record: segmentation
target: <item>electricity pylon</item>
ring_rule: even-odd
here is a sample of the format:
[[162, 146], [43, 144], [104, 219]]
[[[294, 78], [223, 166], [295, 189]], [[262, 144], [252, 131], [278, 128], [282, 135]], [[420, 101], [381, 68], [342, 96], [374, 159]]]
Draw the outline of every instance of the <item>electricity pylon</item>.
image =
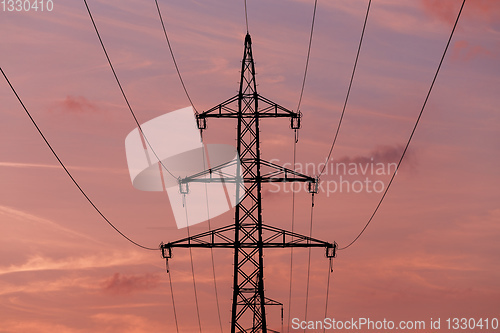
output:
[[273, 102], [257, 93], [251, 38], [248, 32], [245, 38], [245, 48], [243, 57], [239, 93], [235, 96], [204, 112], [196, 114], [199, 130], [206, 129], [206, 118], [237, 118], [237, 150], [240, 160], [239, 169], [233, 180], [226, 178], [207, 179], [207, 176], [228, 167], [227, 163], [179, 180], [181, 191], [191, 182], [210, 182], [219, 181], [236, 183], [236, 197], [240, 198], [238, 191], [243, 191], [241, 200], [235, 208], [234, 224], [161, 245], [163, 257], [168, 260], [171, 256], [172, 248], [234, 248], [234, 262], [231, 333], [242, 332], [268, 332], [266, 320], [266, 305], [280, 304], [264, 296], [263, 248], [322, 247], [326, 249], [326, 256], [331, 260], [335, 255], [337, 244], [326, 242], [264, 224], [262, 216], [262, 184], [269, 182], [307, 182], [309, 190], [313, 195], [317, 192], [318, 180], [261, 159], [259, 124], [262, 118], [270, 118], [285, 117], [290, 118], [292, 130], [300, 128], [301, 114], [287, 109]]

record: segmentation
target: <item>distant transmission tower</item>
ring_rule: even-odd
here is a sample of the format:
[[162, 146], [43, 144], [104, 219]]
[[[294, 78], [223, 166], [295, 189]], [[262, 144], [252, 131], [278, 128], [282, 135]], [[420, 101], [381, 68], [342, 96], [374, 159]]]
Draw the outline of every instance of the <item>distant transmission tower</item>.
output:
[[[259, 122], [263, 118], [290, 117], [292, 130], [300, 128], [301, 114], [287, 109], [258, 94], [256, 89], [255, 70], [252, 53], [251, 36], [247, 33], [245, 40], [245, 48], [243, 57], [239, 93], [235, 96], [209, 110], [196, 115], [199, 130], [206, 129], [206, 118], [237, 118], [237, 151], [241, 162], [240, 167], [233, 180], [226, 178], [220, 181], [239, 183], [243, 180], [244, 192], [241, 200], [235, 208], [235, 216], [234, 225], [230, 225], [172, 242], [161, 245], [163, 257], [168, 260], [171, 256], [172, 248], [234, 248], [234, 264], [231, 333], [242, 332], [271, 332], [266, 323], [266, 305], [280, 304], [264, 296], [263, 248], [312, 247], [326, 247], [326, 256], [331, 259], [335, 257], [337, 244], [319, 240], [268, 225], [262, 224], [262, 184], [269, 182], [308, 182], [309, 193], [317, 193], [318, 184], [316, 179], [285, 168], [261, 159]], [[224, 164], [180, 180], [180, 186], [193, 182], [213, 182], [218, 180], [205, 177], [224, 168], [228, 164]], [[237, 199], [241, 186], [237, 186]]]

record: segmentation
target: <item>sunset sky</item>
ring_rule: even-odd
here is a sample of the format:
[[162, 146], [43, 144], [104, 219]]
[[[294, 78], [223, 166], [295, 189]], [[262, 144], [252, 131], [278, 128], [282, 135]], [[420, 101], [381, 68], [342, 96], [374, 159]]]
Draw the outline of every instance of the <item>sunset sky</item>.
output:
[[[345, 320], [362, 317], [374, 320], [440, 320], [443, 332], [446, 318], [500, 318], [500, 92], [500, 2], [496, 0], [467, 0], [455, 34], [427, 105], [406, 156], [382, 206], [362, 237], [348, 249], [338, 252], [331, 279], [327, 317]], [[159, 252], [143, 250], [126, 241], [101, 219], [69, 179], [35, 129], [4, 79], [0, 79], [0, 332], [176, 332], [166, 265]], [[127, 236], [149, 248], [187, 236], [186, 229], [177, 229], [166, 192], [141, 192], [131, 185], [125, 153], [125, 138], [136, 126], [105, 58], [83, 1], [55, 1], [52, 12], [0, 12], [0, 65], [60, 158], [100, 210]], [[418, 116], [462, 2], [458, 0], [373, 0], [350, 98], [332, 157], [332, 164], [397, 163]], [[88, 0], [101, 36], [135, 114], [141, 123], [189, 105], [171, 59], [154, 1]], [[245, 32], [244, 1], [186, 0], [159, 1], [179, 68], [196, 109], [204, 111], [237, 93]], [[367, 8], [368, 0], [319, 0], [308, 73], [301, 109], [303, 116], [297, 152], [298, 166], [317, 166], [307, 174], [315, 176], [328, 153], [343, 106]], [[258, 90], [263, 96], [296, 111], [305, 66], [314, 0], [248, 0], [248, 20], [256, 65]], [[353, 240], [369, 219], [382, 194], [375, 191], [318, 193], [315, 198], [313, 237], [345, 246]], [[265, 252], [265, 296], [285, 304], [285, 317], [304, 319], [308, 250], [294, 250], [292, 305], [288, 307], [290, 250], [272, 249]], [[180, 332], [198, 332], [189, 251], [175, 248], [170, 267]], [[219, 332], [210, 250], [193, 250], [202, 332]], [[287, 120], [265, 119], [261, 128], [263, 158], [281, 164], [293, 162], [293, 133]], [[321, 249], [312, 250], [308, 320], [324, 319], [328, 264]], [[232, 286], [232, 250], [213, 250], [223, 332], [229, 332]], [[292, 196], [287, 189], [265, 185], [263, 193], [264, 223], [290, 230]], [[209, 119], [204, 142], [235, 145], [236, 121]], [[302, 190], [295, 197], [295, 232], [309, 233], [311, 196]], [[327, 174], [322, 179], [325, 185], [341, 181], [363, 181], [368, 176]], [[280, 330], [280, 310], [268, 307], [269, 328]], [[213, 228], [233, 223], [233, 210], [210, 221]], [[368, 175], [369, 178], [387, 186], [390, 174]], [[191, 234], [208, 230], [207, 222], [191, 227]]]

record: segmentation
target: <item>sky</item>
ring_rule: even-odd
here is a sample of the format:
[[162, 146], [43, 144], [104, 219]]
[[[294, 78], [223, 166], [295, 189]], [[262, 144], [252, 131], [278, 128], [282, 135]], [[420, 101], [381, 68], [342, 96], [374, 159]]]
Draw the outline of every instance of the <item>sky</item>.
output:
[[[500, 190], [500, 112], [500, 2], [493, 0], [467, 0], [442, 67], [408, 151], [382, 206], [360, 239], [346, 250], [339, 251], [331, 274], [327, 317], [342, 320], [369, 318], [374, 321], [425, 321], [423, 332], [447, 331], [446, 318], [500, 318]], [[2, 77], [0, 85], [0, 332], [175, 332], [172, 298], [165, 263], [159, 252], [140, 249], [125, 240], [100, 218], [57, 163]], [[132, 186], [125, 157], [125, 138], [136, 126], [105, 58], [83, 1], [53, 1], [53, 11], [0, 11], [0, 65], [60, 158], [100, 210], [127, 236], [148, 247], [186, 237], [186, 229], [177, 229], [167, 193], [139, 191]], [[390, 179], [391, 163], [396, 163], [416, 121], [462, 2], [457, 0], [373, 0], [348, 105], [331, 160], [315, 200], [312, 236], [344, 246], [350, 243], [366, 224]], [[366, 0], [318, 1], [307, 79], [300, 111], [303, 115], [297, 148], [297, 168], [314, 177], [327, 156], [341, 114], [368, 4]], [[154, 1], [87, 1], [129, 101], [140, 123], [189, 105], [166, 44]], [[202, 112], [236, 94], [246, 31], [243, 1], [159, 0], [177, 63], [195, 107]], [[307, 53], [314, 0], [248, 0], [248, 20], [256, 66], [258, 90], [263, 96], [296, 111]], [[292, 296], [289, 303], [290, 250], [274, 249], [265, 251], [265, 296], [285, 304], [285, 333], [288, 319], [324, 320], [329, 263], [321, 249], [311, 250], [308, 314], [305, 318], [308, 250], [294, 250]], [[229, 332], [232, 285], [232, 251], [225, 249], [213, 250], [213, 271], [211, 250], [194, 250], [193, 256], [202, 332], [220, 332], [213, 276], [215, 272], [223, 332]], [[176, 249], [169, 265], [180, 332], [199, 332], [188, 250]], [[262, 157], [279, 165], [293, 162], [293, 133], [287, 120], [264, 120], [261, 127]], [[263, 190], [264, 223], [290, 230], [292, 217], [291, 187], [268, 185]], [[209, 119], [204, 143], [235, 144], [236, 123], [231, 120]], [[311, 195], [300, 189], [295, 196], [295, 232], [309, 234]], [[233, 223], [233, 209], [210, 221], [213, 228]], [[280, 309], [269, 307], [269, 328], [280, 331]], [[191, 233], [207, 231], [207, 222], [191, 227]], [[430, 320], [441, 320], [441, 329], [430, 329]]]

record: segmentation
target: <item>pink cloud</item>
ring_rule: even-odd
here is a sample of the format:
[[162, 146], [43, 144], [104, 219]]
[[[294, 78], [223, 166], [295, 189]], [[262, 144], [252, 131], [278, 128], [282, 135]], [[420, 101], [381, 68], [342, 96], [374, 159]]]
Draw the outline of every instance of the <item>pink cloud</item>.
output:
[[487, 56], [491, 57], [494, 56], [493, 52], [479, 45], [474, 45], [464, 40], [459, 40], [453, 45], [452, 56], [453, 60], [465, 61], [469, 61], [478, 57], [483, 56]]
[[[455, 23], [456, 16], [460, 7], [461, 1], [426, 0], [422, 0], [422, 4], [425, 12], [431, 16], [433, 16], [438, 19], [451, 25]], [[500, 16], [500, 3], [496, 0], [469, 0], [464, 7], [464, 11], [471, 13], [467, 16], [489, 23], [496, 21]]]
[[[343, 163], [346, 164], [353, 163], [363, 165], [373, 163], [381, 163], [386, 164], [393, 163], [397, 164], [399, 162], [402, 153], [405, 147], [401, 145], [397, 145], [395, 146], [380, 146], [373, 150], [365, 156], [358, 156], [352, 157], [346, 156], [342, 157], [337, 160], [332, 160], [333, 164]], [[416, 165], [415, 151], [408, 149], [405, 155], [403, 164], [409, 164], [413, 169]]]
[[453, 24], [456, 17], [457, 7], [459, 6], [458, 2], [453, 2], [438, 0], [422, 0], [422, 4], [426, 13], [440, 20], [450, 24]]
[[141, 275], [124, 276], [119, 273], [115, 273], [112, 277], [106, 280], [103, 285], [103, 290], [108, 293], [116, 295], [125, 294], [129, 294], [136, 291], [141, 291], [151, 289], [156, 287], [160, 283], [160, 278], [156, 275], [149, 274]]
[[84, 97], [82, 96], [72, 96], [68, 95], [66, 98], [58, 103], [58, 106], [63, 112], [78, 113], [94, 112], [98, 111], [98, 107], [93, 103]]

